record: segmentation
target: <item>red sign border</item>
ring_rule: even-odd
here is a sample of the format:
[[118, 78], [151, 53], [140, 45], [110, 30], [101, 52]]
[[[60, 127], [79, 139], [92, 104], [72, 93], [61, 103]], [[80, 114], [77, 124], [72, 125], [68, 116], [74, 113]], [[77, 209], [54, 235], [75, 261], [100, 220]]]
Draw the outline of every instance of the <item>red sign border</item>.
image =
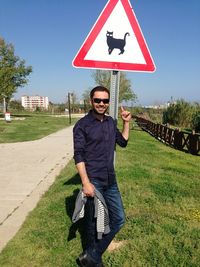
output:
[[[138, 22], [134, 12], [130, 4], [129, 0], [114, 0], [110, 0], [106, 5], [87, 37], [84, 42], [74, 59], [72, 63], [73, 67], [100, 69], [118, 70], [129, 71], [135, 71], [154, 72], [156, 68], [145, 40]], [[145, 59], [146, 64], [125, 63], [119, 62], [98, 61], [94, 60], [86, 60], [84, 59], [101, 30], [118, 2], [118, 1], [122, 1], [121, 2], [128, 17], [128, 18], [136, 37], [142, 53]]]

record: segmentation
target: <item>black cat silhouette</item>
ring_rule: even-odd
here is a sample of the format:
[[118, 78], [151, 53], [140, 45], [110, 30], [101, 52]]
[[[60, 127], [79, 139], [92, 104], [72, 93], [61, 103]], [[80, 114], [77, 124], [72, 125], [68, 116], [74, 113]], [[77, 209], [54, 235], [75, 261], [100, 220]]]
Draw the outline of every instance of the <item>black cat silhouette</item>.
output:
[[118, 49], [120, 49], [120, 51], [119, 55], [124, 53], [124, 48], [126, 44], [126, 38], [127, 34], [129, 37], [130, 35], [128, 32], [124, 34], [124, 39], [115, 39], [113, 36], [113, 32], [111, 32], [107, 31], [106, 38], [107, 36], [108, 52], [110, 55], [115, 48]]

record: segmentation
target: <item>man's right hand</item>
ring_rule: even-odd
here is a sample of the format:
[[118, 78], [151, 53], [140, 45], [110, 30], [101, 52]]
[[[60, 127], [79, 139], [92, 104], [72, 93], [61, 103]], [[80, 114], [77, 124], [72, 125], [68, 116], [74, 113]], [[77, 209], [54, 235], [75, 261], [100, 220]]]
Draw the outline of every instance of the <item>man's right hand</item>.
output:
[[94, 197], [95, 192], [95, 188], [93, 184], [89, 182], [88, 182], [84, 184], [83, 187], [83, 193], [88, 197]]

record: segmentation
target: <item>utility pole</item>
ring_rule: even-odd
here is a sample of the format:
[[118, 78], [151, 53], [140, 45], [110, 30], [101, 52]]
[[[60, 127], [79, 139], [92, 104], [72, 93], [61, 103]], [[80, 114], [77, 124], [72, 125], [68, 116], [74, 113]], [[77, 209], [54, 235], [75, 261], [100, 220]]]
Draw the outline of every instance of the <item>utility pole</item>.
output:
[[84, 98], [84, 110], [85, 116], [87, 112], [86, 101]]
[[70, 104], [71, 93], [68, 93], [68, 108], [69, 112], [68, 110], [69, 114], [69, 124], [71, 124], [71, 102]]

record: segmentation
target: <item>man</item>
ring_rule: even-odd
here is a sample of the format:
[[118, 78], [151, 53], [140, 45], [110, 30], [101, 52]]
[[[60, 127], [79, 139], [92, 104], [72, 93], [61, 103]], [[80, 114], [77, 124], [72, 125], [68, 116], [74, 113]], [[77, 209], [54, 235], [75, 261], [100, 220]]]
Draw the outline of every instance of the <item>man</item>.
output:
[[[123, 121], [123, 128], [122, 133], [117, 129], [115, 121], [111, 117], [106, 115], [106, 112], [109, 106], [109, 91], [107, 88], [100, 86], [96, 86], [90, 93], [90, 101], [92, 108], [86, 116], [78, 121], [74, 128], [74, 158], [77, 169], [81, 179], [83, 192], [87, 197], [87, 201], [85, 207], [85, 213], [86, 231], [88, 238], [87, 247], [85, 251], [79, 256], [78, 260], [80, 266], [95, 267], [103, 267], [102, 259], [102, 255], [116, 234], [124, 224], [125, 218], [124, 211], [119, 190], [117, 185], [114, 167], [114, 152], [116, 143], [122, 147], [126, 147], [129, 136], [129, 123], [131, 119], [131, 113], [121, 108], [121, 117]], [[96, 222], [94, 216], [94, 202], [93, 198], [95, 193], [95, 188], [100, 192], [105, 200], [108, 209], [109, 215], [110, 232], [104, 236], [99, 241], [96, 236]]]

